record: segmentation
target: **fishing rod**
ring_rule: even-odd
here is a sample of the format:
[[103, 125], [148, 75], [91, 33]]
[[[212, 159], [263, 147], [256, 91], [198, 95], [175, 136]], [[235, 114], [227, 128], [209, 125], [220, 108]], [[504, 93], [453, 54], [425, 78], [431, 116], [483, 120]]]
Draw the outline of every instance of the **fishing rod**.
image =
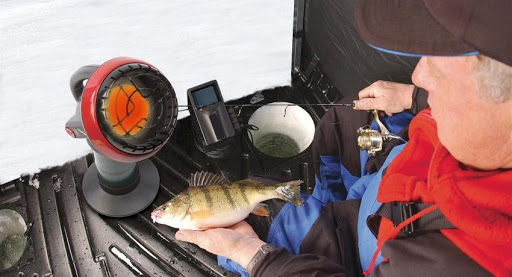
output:
[[[223, 104], [227, 107], [251, 107], [272, 106], [338, 106], [353, 107], [356, 105], [353, 103], [343, 103], [323, 104], [306, 104], [286, 103], [268, 103], [266, 104]], [[188, 108], [189, 107], [194, 107], [191, 105], [178, 105], [178, 107], [184, 107]]]
[[[265, 104], [224, 104], [224, 106], [229, 107], [252, 107], [273, 106], [282, 106], [287, 108], [290, 106], [330, 106], [328, 107], [337, 106], [349, 107], [353, 108], [355, 107], [355, 103], [344, 103], [322, 104], [309, 104], [283, 103], [269, 103]], [[191, 105], [178, 105], [178, 108], [187, 108], [187, 109], [178, 110], [178, 112], [188, 111], [188, 108], [194, 107]]]

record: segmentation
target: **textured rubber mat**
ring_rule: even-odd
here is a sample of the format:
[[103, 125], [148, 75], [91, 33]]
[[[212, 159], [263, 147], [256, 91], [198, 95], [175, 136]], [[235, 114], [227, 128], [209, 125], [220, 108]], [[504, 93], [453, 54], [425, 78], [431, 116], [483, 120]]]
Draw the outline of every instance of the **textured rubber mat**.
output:
[[[172, 198], [187, 187], [190, 175], [197, 171], [208, 171], [221, 174], [232, 180], [238, 180], [245, 174], [276, 177], [282, 179], [306, 179], [307, 185], [313, 182], [314, 175], [311, 166], [311, 149], [289, 159], [273, 158], [263, 155], [253, 148], [247, 138], [239, 140], [230, 155], [222, 159], [213, 159], [200, 152], [194, 143], [190, 117], [180, 120], [171, 138], [164, 148], [150, 160], [157, 166], [160, 176], [160, 187], [157, 197], [149, 207], [135, 215], [123, 218], [112, 218], [100, 215], [89, 207], [82, 195], [81, 186], [83, 177], [87, 168], [93, 161], [92, 154], [61, 166], [45, 170], [34, 176], [26, 176], [0, 186], [0, 210], [13, 210], [20, 214], [26, 224], [26, 246], [23, 255], [12, 267], [0, 270], [0, 276], [24, 276], [28, 277], [53, 276], [229, 276], [232, 274], [218, 266], [216, 256], [206, 252], [194, 245], [175, 240], [176, 229], [166, 226], [153, 223], [150, 216], [152, 210]], [[265, 92], [267, 101], [293, 97], [290, 87]], [[248, 221], [255, 226], [257, 232], [263, 238], [272, 218], [255, 218], [251, 217]], [[255, 109], [250, 107], [240, 110], [240, 116], [243, 122]], [[249, 97], [240, 101], [248, 101]]]

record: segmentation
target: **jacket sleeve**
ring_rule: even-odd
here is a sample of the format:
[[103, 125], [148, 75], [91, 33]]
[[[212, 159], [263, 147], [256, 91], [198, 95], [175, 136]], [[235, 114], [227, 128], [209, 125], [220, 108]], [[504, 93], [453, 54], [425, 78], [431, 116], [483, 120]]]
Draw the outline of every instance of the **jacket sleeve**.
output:
[[284, 248], [278, 248], [265, 255], [261, 260], [256, 263], [249, 274], [250, 276], [267, 277], [292, 276], [310, 276], [314, 277], [327, 276], [336, 277], [349, 276], [344, 267], [331, 261], [325, 257], [312, 254], [302, 254], [296, 255], [288, 253]]

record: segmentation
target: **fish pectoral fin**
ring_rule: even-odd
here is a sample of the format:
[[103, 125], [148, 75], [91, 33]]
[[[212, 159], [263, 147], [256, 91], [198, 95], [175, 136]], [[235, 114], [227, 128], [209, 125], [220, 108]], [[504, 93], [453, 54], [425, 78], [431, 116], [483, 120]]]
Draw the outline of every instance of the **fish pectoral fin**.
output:
[[202, 209], [204, 210], [200, 210], [192, 212], [189, 210], [190, 219], [193, 221], [204, 219], [205, 219], [213, 215], [213, 213], [212, 211], [207, 209]]
[[210, 229], [214, 229], [214, 227], [198, 227], [198, 229], [197, 227], [198, 231], [205, 231]]
[[258, 216], [269, 216], [269, 214], [268, 205], [267, 205], [263, 203], [258, 203], [260, 204], [257, 204], [251, 213]]

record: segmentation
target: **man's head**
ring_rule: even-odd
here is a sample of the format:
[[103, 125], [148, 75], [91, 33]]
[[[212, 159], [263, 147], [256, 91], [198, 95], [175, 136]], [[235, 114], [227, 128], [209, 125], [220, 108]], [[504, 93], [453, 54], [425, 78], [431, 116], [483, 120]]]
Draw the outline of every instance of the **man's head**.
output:
[[438, 126], [439, 139], [455, 158], [467, 165], [482, 169], [512, 168], [512, 27], [512, 17], [508, 16], [512, 8], [512, 1], [502, 0], [483, 1], [475, 0], [425, 0], [421, 1], [397, 0], [386, 0], [380, 1], [360, 0], [356, 8], [356, 26], [363, 39], [372, 46], [382, 51], [400, 55], [422, 56], [413, 73], [413, 83], [429, 92], [428, 102]]
[[512, 168], [512, 67], [506, 65], [484, 56], [468, 56], [464, 57], [425, 57], [421, 58], [413, 73], [413, 83], [428, 91], [428, 102], [437, 125], [439, 139], [455, 158], [467, 165], [482, 169]]

